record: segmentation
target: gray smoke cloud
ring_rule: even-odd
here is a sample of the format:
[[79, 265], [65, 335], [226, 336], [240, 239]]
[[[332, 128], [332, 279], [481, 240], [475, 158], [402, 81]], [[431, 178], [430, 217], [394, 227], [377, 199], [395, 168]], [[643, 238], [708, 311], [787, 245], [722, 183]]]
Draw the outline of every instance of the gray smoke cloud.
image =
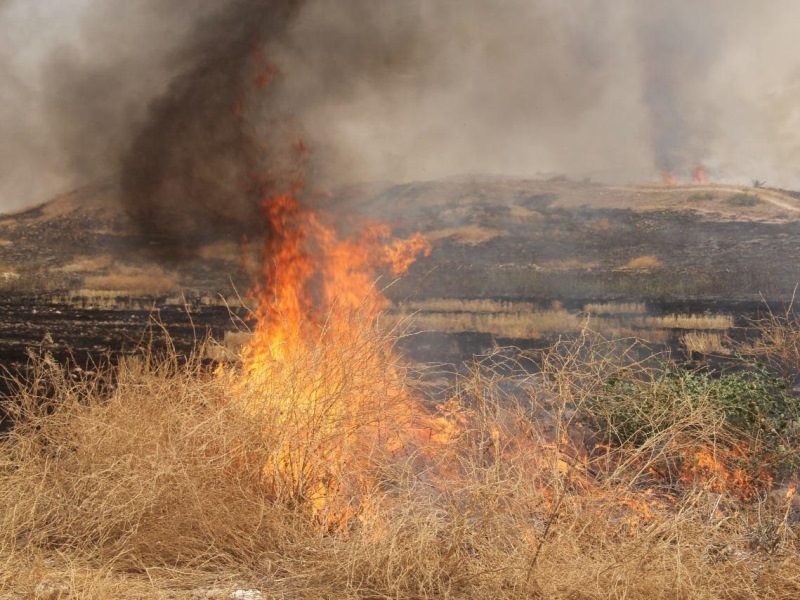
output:
[[[310, 145], [314, 186], [375, 179], [406, 181], [469, 173], [528, 175], [555, 172], [607, 181], [652, 181], [664, 169], [685, 177], [700, 163], [719, 180], [748, 182], [756, 177], [782, 187], [800, 187], [800, 57], [794, 49], [800, 6], [794, 0], [772, 0], [768, 10], [756, 0], [494, 0], [170, 0], [7, 0], [0, 4], [0, 208], [20, 207], [104, 175], [119, 174], [127, 206], [141, 216], [143, 226], [156, 227], [176, 212], [191, 212], [195, 229], [250, 220], [258, 194], [283, 184], [296, 165], [290, 149], [300, 136]], [[263, 91], [251, 84], [265, 66], [253, 53], [259, 47], [279, 71]]]

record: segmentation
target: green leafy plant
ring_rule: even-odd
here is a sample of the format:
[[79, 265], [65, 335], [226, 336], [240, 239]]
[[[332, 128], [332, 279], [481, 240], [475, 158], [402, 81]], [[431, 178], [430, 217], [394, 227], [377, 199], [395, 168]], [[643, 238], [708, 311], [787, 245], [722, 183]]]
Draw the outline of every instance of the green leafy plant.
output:
[[601, 392], [584, 406], [586, 420], [607, 442], [617, 445], [642, 446], [665, 431], [679, 429], [689, 438], [725, 436], [731, 443], [746, 442], [755, 459], [769, 457], [777, 469], [791, 468], [800, 464], [800, 432], [797, 427], [800, 416], [800, 405], [792, 396], [784, 378], [774, 376], [760, 365], [750, 364], [740, 371], [715, 377], [707, 373], [667, 366], [654, 376], [643, 377], [624, 374], [608, 379]]

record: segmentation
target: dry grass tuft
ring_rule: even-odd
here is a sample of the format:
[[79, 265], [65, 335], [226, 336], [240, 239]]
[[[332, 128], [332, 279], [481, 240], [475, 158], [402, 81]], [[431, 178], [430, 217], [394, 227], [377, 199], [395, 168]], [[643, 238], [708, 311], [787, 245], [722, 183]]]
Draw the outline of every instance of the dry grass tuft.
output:
[[150, 266], [146, 268], [119, 264], [110, 267], [111, 273], [100, 275], [89, 275], [83, 278], [83, 286], [91, 290], [112, 291], [129, 294], [133, 293], [151, 295], [158, 295], [179, 289], [177, 274], [168, 272], [159, 267]]
[[688, 353], [727, 355], [731, 354], [731, 350], [727, 343], [730, 340], [726, 340], [718, 333], [701, 332], [691, 331], [681, 336], [681, 341]]
[[224, 381], [205, 372], [196, 359], [180, 365], [175, 359], [144, 356], [126, 359], [117, 369], [75, 381], [47, 357], [38, 362], [33, 383], [22, 387], [16, 396], [18, 404], [12, 415], [17, 424], [3, 444], [3, 465], [0, 498], [3, 531], [14, 533], [4, 541], [29, 548], [71, 554], [76, 559], [127, 570], [255, 566], [261, 556], [277, 549], [293, 535], [292, 515], [266, 501], [260, 475], [268, 455], [258, 421], [238, 410]]
[[619, 268], [622, 270], [644, 270], [655, 269], [663, 267], [663, 262], [657, 257], [649, 255], [637, 257], [630, 260]]
[[615, 303], [590, 303], [585, 305], [583, 310], [588, 314], [605, 315], [613, 315], [646, 314], [646, 305], [643, 303]]
[[668, 329], [701, 330], [728, 330], [734, 327], [734, 320], [731, 315], [721, 314], [671, 314], [657, 317], [645, 317], [644, 321], [647, 326]]
[[474, 225], [467, 225], [462, 227], [448, 228], [433, 231], [426, 233], [427, 238], [433, 241], [448, 238], [452, 238], [458, 242], [471, 245], [478, 245], [488, 241], [497, 237], [501, 237], [507, 234], [504, 230], [493, 228], [482, 227]]
[[508, 312], [428, 312], [408, 313], [400, 312], [394, 316], [395, 320], [406, 321], [416, 330], [452, 333], [468, 331], [492, 334], [499, 337], [523, 339], [536, 339], [550, 335], [580, 331], [582, 324], [581, 316], [562, 309], [552, 310], [518, 311]]

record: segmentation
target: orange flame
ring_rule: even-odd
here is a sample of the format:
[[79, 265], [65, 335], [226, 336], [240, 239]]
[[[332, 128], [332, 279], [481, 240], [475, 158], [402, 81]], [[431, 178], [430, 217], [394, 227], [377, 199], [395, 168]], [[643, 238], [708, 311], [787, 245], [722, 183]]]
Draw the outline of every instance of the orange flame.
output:
[[728, 464], [748, 455], [748, 448], [737, 446], [729, 450], [719, 449], [713, 453], [704, 448], [696, 448], [688, 452], [684, 458], [680, 478], [685, 483], [700, 483], [712, 491], [730, 493], [743, 499], [749, 499], [757, 495], [760, 490], [771, 483], [771, 477], [766, 473], [754, 473], [748, 469], [732, 467]]
[[[255, 303], [253, 335], [242, 352], [243, 377], [230, 380], [236, 387], [236, 398], [251, 415], [264, 418], [265, 444], [273, 444], [273, 457], [263, 470], [265, 483], [274, 495], [295, 504], [310, 507], [316, 521], [326, 527], [341, 527], [368, 502], [372, 483], [366, 476], [371, 455], [397, 452], [424, 436], [432, 440], [442, 425], [432, 418], [417, 419], [420, 405], [405, 391], [400, 363], [393, 357], [389, 338], [375, 326], [381, 312], [389, 302], [375, 284], [382, 271], [401, 276], [420, 254], [430, 254], [431, 245], [420, 233], [405, 239], [394, 239], [388, 225], [364, 223], [356, 235], [341, 237], [331, 224], [331, 216], [300, 203], [305, 167], [310, 150], [301, 138], [286, 146], [273, 172], [253, 175], [244, 185], [245, 190], [281, 188], [285, 191], [263, 197], [262, 206], [267, 225], [258, 282], [249, 294]], [[254, 64], [253, 87], [257, 90], [269, 85], [279, 70], [256, 48], [252, 55]], [[252, 140], [254, 151], [275, 150], [275, 146]], [[244, 120], [244, 102], [241, 98], [234, 107], [234, 115]], [[233, 372], [222, 368], [219, 376], [233, 376]]]
[[316, 342], [324, 324], [329, 325], [332, 311], [343, 318], [356, 311], [363, 311], [369, 320], [375, 318], [389, 303], [374, 284], [382, 267], [396, 275], [404, 274], [419, 254], [430, 254], [430, 243], [418, 233], [405, 240], [392, 239], [389, 226], [377, 224], [368, 225], [356, 236], [341, 240], [331, 227], [325, 225], [319, 214], [302, 206], [293, 192], [264, 199], [263, 205], [271, 233], [264, 251], [263, 283], [255, 294], [259, 305], [256, 311], [257, 325], [253, 342], [249, 347], [248, 360], [255, 363], [263, 359], [282, 359], [294, 348], [306, 348]]
[[677, 185], [677, 181], [676, 177], [667, 171], [662, 171], [662, 177], [664, 184], [671, 187]]
[[704, 166], [700, 165], [693, 171], [693, 182], [697, 184], [707, 184], [708, 180], [706, 176], [706, 171]]
[[[296, 500], [309, 504], [316, 520], [327, 528], [344, 526], [349, 518], [363, 510], [371, 484], [363, 474], [369, 470], [359, 463], [377, 452], [399, 452], [423, 432], [416, 423], [422, 411], [404, 389], [397, 362], [393, 361], [387, 339], [375, 333], [374, 323], [389, 302], [374, 283], [382, 269], [397, 275], [404, 273], [419, 254], [430, 253], [429, 241], [417, 233], [406, 240], [392, 239], [388, 225], [366, 224], [358, 235], [341, 239], [321, 214], [303, 206], [293, 191], [262, 200], [270, 234], [264, 247], [261, 283], [253, 293], [257, 303], [254, 333], [242, 356], [247, 382], [257, 387], [277, 389], [277, 395], [251, 397], [249, 410], [259, 414], [271, 402], [276, 426], [290, 432], [278, 450], [274, 464], [265, 466], [265, 478], [282, 481]], [[427, 428], [428, 438], [440, 426], [430, 419]]]

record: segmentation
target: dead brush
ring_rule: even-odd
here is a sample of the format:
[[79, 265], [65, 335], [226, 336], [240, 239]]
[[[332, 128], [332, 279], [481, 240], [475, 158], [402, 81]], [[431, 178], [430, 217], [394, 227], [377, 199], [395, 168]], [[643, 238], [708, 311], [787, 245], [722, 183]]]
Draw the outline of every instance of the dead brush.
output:
[[17, 424], [2, 443], [3, 470], [0, 474], [0, 517], [6, 545], [67, 554], [119, 569], [152, 570], [177, 568], [255, 567], [264, 555], [275, 551], [296, 534], [292, 515], [280, 506], [268, 502], [262, 484], [262, 470], [270, 452], [258, 422], [233, 403], [224, 381], [204, 371], [198, 358], [180, 362], [174, 354], [159, 358], [148, 354], [123, 360], [118, 367], [76, 380], [46, 357], [35, 363], [31, 380], [18, 388], [13, 418]]
[[[251, 379], [235, 364], [222, 374], [209, 373], [197, 358], [182, 362], [173, 354], [126, 359], [117, 369], [76, 380], [47, 358], [37, 363], [33, 379], [18, 391], [17, 426], [0, 445], [0, 591], [35, 595], [41, 583], [64, 585], [74, 598], [120, 597], [191, 598], [199, 587], [259, 587], [265, 597], [322, 598], [791, 598], [800, 594], [800, 551], [788, 496], [770, 501], [746, 500], [697, 478], [666, 478], [659, 469], [676, 463], [687, 441], [725, 448], [713, 414], [676, 404], [679, 419], [670, 423], [653, 414], [648, 435], [638, 444], [612, 446], [580, 417], [613, 377], [640, 381], [657, 374], [659, 362], [633, 341], [607, 341], [586, 331], [575, 341], [559, 343], [543, 356], [539, 374], [523, 369], [513, 353], [495, 352], [456, 377], [445, 401], [421, 419], [394, 420], [398, 398], [404, 397], [408, 382], [377, 332], [354, 321], [349, 344], [302, 353], [264, 377]], [[349, 400], [367, 392], [371, 401], [356, 408]], [[335, 528], [325, 519], [346, 516]]]
[[[657, 598], [770, 597], [795, 593], [799, 582], [792, 573], [799, 567], [795, 543], [784, 535], [780, 551], [767, 556], [752, 544], [754, 526], [737, 517], [757, 510], [726, 490], [717, 493], [701, 479], [660, 483], [655, 468], [678, 459], [685, 447], [688, 431], [703, 420], [702, 415], [687, 415], [685, 420], [664, 428], [645, 445], [605, 450], [603, 461], [586, 451], [587, 440], [576, 411], [593, 391], [601, 390], [608, 374], [636, 368], [650, 369], [622, 346], [613, 353], [587, 339], [577, 345], [568, 343], [545, 358], [545, 371], [538, 377], [514, 368], [509, 358], [495, 353], [456, 381], [451, 399], [443, 411], [459, 422], [457, 432], [446, 440], [423, 471], [414, 471], [378, 499], [347, 538], [330, 538], [327, 553], [306, 557], [304, 565], [314, 576], [303, 579], [303, 585], [320, 596], [336, 588], [342, 596], [417, 598], [421, 597], [576, 598], [638, 597]], [[714, 446], [713, 429], [701, 438]], [[771, 518], [791, 528], [774, 510]]]
[[791, 300], [780, 313], [775, 311], [767, 305], [767, 312], [765, 316], [750, 323], [756, 331], [756, 336], [749, 345], [742, 346], [738, 349], [744, 354], [755, 358], [772, 368], [792, 385], [796, 385], [800, 379], [800, 319], [794, 312], [796, 289]]

